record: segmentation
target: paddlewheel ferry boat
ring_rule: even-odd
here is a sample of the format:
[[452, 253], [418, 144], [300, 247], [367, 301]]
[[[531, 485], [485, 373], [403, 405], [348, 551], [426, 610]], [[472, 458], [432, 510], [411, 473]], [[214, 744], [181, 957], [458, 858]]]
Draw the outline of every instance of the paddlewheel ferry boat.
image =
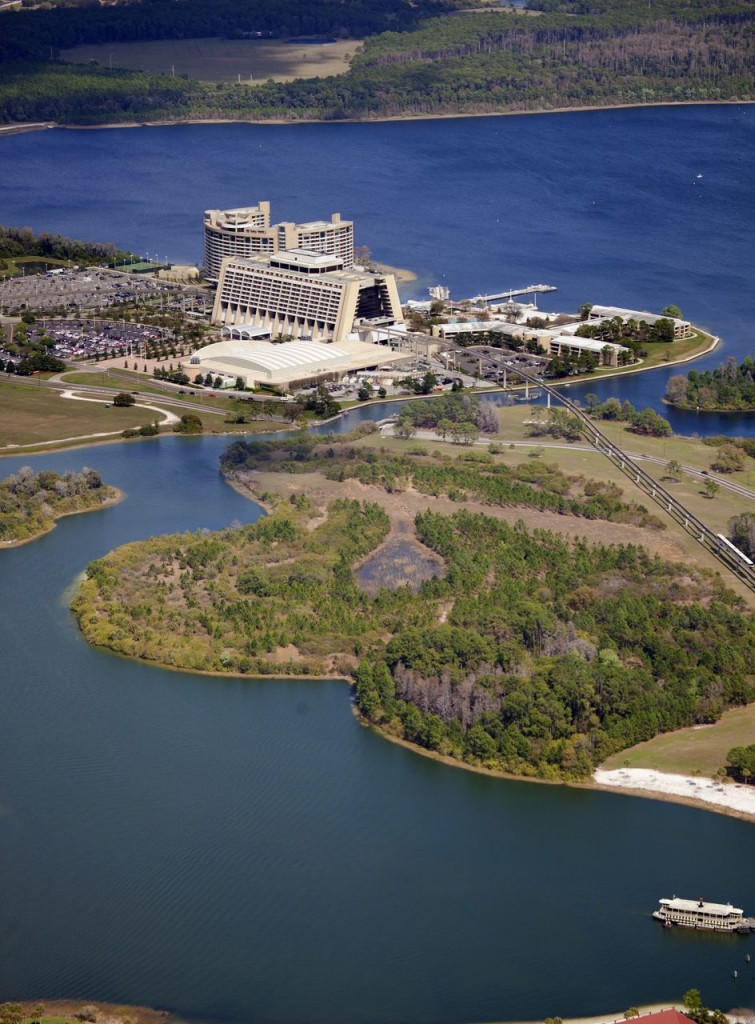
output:
[[671, 899], [661, 899], [659, 908], [653, 912], [653, 917], [663, 923], [664, 927], [676, 926], [723, 932], [735, 932], [748, 933], [753, 926], [752, 919], [745, 918], [742, 909], [726, 904], [707, 902], [701, 898], [697, 900], [682, 899], [675, 896]]

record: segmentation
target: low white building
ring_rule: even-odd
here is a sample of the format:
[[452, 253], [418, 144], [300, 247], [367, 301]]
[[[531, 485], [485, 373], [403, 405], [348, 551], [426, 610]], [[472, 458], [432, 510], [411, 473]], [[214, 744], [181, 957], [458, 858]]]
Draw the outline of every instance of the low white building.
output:
[[350, 372], [392, 366], [414, 359], [412, 352], [397, 352], [385, 345], [377, 345], [348, 340], [335, 344], [328, 344], [312, 341], [294, 341], [276, 344], [264, 341], [227, 340], [215, 343], [193, 353], [186, 371], [189, 375], [199, 373], [219, 376], [226, 386], [233, 386], [238, 378], [242, 379], [246, 387], [265, 385], [286, 390], [309, 386], [325, 380], [335, 380]]
[[619, 307], [599, 305], [593, 305], [589, 312], [589, 320], [619, 318], [624, 321], [633, 320], [639, 323], [643, 322], [653, 327], [659, 320], [670, 320], [674, 325], [674, 339], [692, 337], [692, 327], [689, 322], [676, 318], [655, 314], [645, 311], [632, 310]]

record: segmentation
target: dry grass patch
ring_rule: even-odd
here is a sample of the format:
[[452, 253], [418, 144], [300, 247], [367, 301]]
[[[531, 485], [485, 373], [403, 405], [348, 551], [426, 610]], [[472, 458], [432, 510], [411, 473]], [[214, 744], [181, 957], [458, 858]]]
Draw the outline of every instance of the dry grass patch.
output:
[[200, 39], [144, 41], [85, 45], [60, 51], [62, 59], [69, 63], [88, 64], [94, 61], [101, 66], [180, 76], [205, 82], [237, 82], [258, 84], [269, 79], [279, 82], [287, 82], [299, 78], [315, 78], [343, 74], [349, 69], [349, 61], [361, 45], [359, 40], [319, 42], [252, 40], [204, 38]]

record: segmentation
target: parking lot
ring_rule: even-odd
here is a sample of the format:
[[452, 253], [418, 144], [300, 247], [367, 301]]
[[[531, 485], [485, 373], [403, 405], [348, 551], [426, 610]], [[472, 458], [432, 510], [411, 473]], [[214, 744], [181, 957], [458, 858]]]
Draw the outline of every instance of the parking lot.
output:
[[518, 368], [536, 375], [542, 375], [549, 360], [545, 357], [523, 352], [517, 352], [486, 346], [479, 346], [463, 348], [448, 343], [445, 350], [449, 358], [442, 362], [455, 367], [464, 375], [493, 383], [501, 382], [505, 372], [514, 371]]
[[152, 277], [140, 277], [100, 268], [89, 268], [81, 270], [67, 270], [10, 278], [0, 282], [0, 312], [9, 313], [27, 309], [37, 312], [57, 310], [70, 312], [107, 307], [124, 302], [141, 301], [162, 296], [171, 297], [182, 293], [179, 286], [156, 280]]

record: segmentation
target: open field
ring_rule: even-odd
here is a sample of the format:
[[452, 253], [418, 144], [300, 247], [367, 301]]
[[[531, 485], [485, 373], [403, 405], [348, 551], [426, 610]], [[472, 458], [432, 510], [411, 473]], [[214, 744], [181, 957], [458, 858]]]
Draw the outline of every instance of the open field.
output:
[[[530, 407], [518, 405], [501, 409], [501, 431], [503, 450], [494, 460], [513, 466], [526, 460], [528, 453], [539, 449], [541, 461], [555, 463], [565, 474], [616, 483], [623, 491], [623, 501], [637, 501], [665, 524], [666, 530], [655, 531], [602, 521], [567, 517], [525, 509], [513, 508], [492, 511], [490, 506], [483, 506], [487, 514], [502, 515], [510, 521], [520, 518], [531, 528], [539, 526], [572, 536], [583, 536], [592, 542], [613, 543], [629, 542], [641, 544], [671, 560], [681, 560], [722, 573], [728, 585], [751, 606], [755, 600], [752, 594], [708, 552], [603, 455], [586, 446], [586, 442], [544, 442], [527, 436]], [[725, 532], [729, 519], [736, 514], [755, 511], [755, 502], [741, 495], [722, 489], [714, 499], [705, 498], [700, 483], [688, 478], [680, 484], [663, 481], [691, 511], [717, 532]], [[416, 438], [409, 442], [395, 438], [370, 436], [359, 441], [358, 445], [378, 445], [397, 452], [407, 452], [417, 445], [455, 457], [468, 449], [461, 446], [428, 438]], [[693, 439], [672, 439], [675, 443], [678, 461], [692, 465], [714, 450]], [[660, 478], [666, 474], [664, 468], [643, 461], [643, 468]], [[628, 446], [627, 439], [636, 436], [625, 433], [616, 442]], [[636, 437], [637, 442], [649, 439]], [[515, 447], [505, 447], [510, 441]]]
[[728, 710], [715, 725], [696, 726], [657, 736], [653, 739], [613, 755], [600, 768], [608, 770], [626, 767], [652, 769], [663, 772], [693, 775], [698, 772], [709, 778], [726, 763], [726, 754], [732, 747], [752, 744], [755, 740], [755, 703], [745, 707]]
[[38, 388], [2, 381], [0, 385], [0, 447], [6, 448], [5, 454], [16, 454], [14, 449], [7, 449], [9, 445], [29, 445], [55, 439], [138, 427], [153, 420], [156, 414], [148, 410], [110, 407], [97, 403], [72, 401], [63, 398], [60, 393], [50, 391], [42, 386]]
[[10, 277], [24, 273], [36, 274], [53, 267], [61, 267], [68, 268], [73, 266], [72, 261], [56, 259], [50, 257], [28, 256], [18, 256], [0, 260], [0, 279]]
[[247, 411], [247, 405], [230, 396], [216, 396], [196, 386], [186, 385], [184, 394], [173, 388], [162, 388], [150, 376], [122, 368], [122, 361], [110, 361], [109, 365], [112, 369], [95, 369], [70, 371], [58, 375], [62, 381], [69, 384], [113, 388], [126, 391], [137, 391], [141, 395], [155, 395], [166, 399], [170, 399], [170, 403], [188, 403], [193, 406], [197, 405], [223, 412], [238, 412]]
[[[679, 481], [670, 478], [666, 470], [669, 461], [674, 460], [693, 469], [708, 471], [711, 463], [715, 458], [716, 449], [703, 443], [701, 439], [680, 437], [657, 438], [631, 433], [624, 424], [607, 421], [595, 421], [597, 425], [609, 439], [630, 454], [641, 454], [661, 460], [662, 466], [643, 459], [641, 464], [643, 469], [661, 483], [695, 514], [718, 532], [724, 532], [730, 518], [742, 512], [755, 510], [752, 500], [722, 488], [714, 499], [705, 497], [700, 479], [683, 474]], [[532, 416], [532, 407], [520, 405], [500, 409], [501, 435], [504, 441], [542, 449], [542, 459], [555, 462], [567, 472], [581, 472], [601, 478], [614, 480], [629, 493], [631, 482], [604, 457], [593, 451], [581, 451], [588, 446], [584, 439], [573, 443], [528, 437], [529, 421]], [[723, 476], [710, 472], [711, 477], [733, 482], [755, 490], [755, 459], [746, 458], [744, 470]], [[650, 508], [653, 502], [637, 489], [638, 500]], [[522, 448], [514, 448], [511, 454], [518, 458], [522, 453]]]
[[61, 58], [68, 63], [88, 64], [94, 61], [102, 67], [137, 70], [187, 77], [209, 83], [230, 82], [259, 83], [271, 79], [277, 82], [287, 82], [299, 78], [316, 78], [345, 73], [349, 66], [349, 61], [361, 44], [359, 40], [316, 42], [204, 38], [200, 39], [144, 41], [85, 45], [61, 51]]

